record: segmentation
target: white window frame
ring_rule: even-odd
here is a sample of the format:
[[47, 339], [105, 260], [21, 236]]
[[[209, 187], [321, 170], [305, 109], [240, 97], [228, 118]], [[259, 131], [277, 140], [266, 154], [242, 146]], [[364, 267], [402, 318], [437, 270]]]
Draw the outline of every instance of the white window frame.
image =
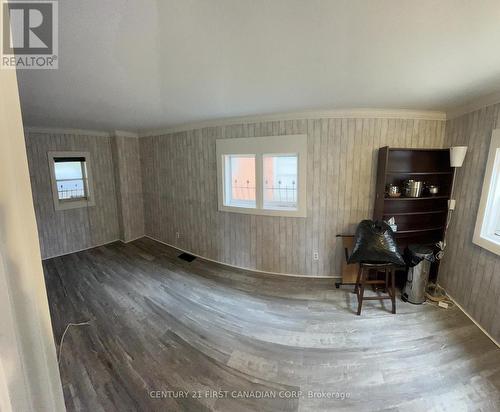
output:
[[[92, 171], [89, 152], [62, 151], [60, 152], [48, 152], [48, 158], [51, 181], [53, 199], [55, 211], [58, 211], [72, 209], [95, 206], [94, 192], [93, 187]], [[84, 179], [84, 183], [86, 186], [86, 198], [77, 200], [60, 200], [58, 195], [57, 180], [55, 174], [55, 159], [60, 157], [73, 158], [85, 158], [86, 174]]]
[[493, 222], [497, 221], [500, 210], [500, 202], [494, 197], [500, 195], [495, 193], [495, 189], [499, 187], [500, 171], [500, 129], [495, 129], [492, 134], [483, 185], [473, 238], [473, 242], [495, 254], [500, 255], [500, 237], [492, 233]]
[[[292, 217], [307, 217], [307, 190], [306, 186], [307, 178], [307, 135], [301, 134], [299, 135], [267, 136], [263, 137], [220, 139], [216, 140], [218, 197], [218, 207], [219, 211], [258, 215]], [[263, 199], [264, 188], [263, 175], [263, 155], [282, 155], [284, 154], [296, 154], [298, 158], [297, 195], [297, 208], [292, 210], [288, 209], [265, 209]], [[225, 205], [225, 159], [229, 155], [255, 155], [256, 197], [256, 207], [249, 208]]]

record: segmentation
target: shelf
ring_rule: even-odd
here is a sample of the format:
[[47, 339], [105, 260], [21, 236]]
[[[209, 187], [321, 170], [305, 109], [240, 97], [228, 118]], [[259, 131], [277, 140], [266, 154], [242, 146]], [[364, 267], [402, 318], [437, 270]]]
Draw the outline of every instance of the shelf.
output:
[[396, 235], [399, 234], [419, 233], [424, 232], [440, 230], [444, 229], [444, 226], [439, 226], [435, 227], [421, 229], [405, 230], [399, 231], [399, 230], [395, 232]]
[[449, 149], [431, 148], [404, 148], [392, 147], [388, 147], [389, 152], [390, 151], [398, 151], [417, 152], [449, 152]]
[[440, 196], [435, 196], [413, 197], [384, 197], [384, 200], [389, 201], [408, 201], [421, 200], [442, 199], [447, 199], [450, 197], [447, 195], [438, 195]]
[[387, 171], [386, 174], [393, 175], [414, 175], [418, 176], [433, 175], [451, 175], [454, 173], [451, 171], [446, 171], [426, 172], [417, 172], [397, 171]]
[[[394, 216], [400, 230], [395, 233], [398, 245], [403, 246], [414, 241], [420, 244], [432, 244], [441, 239], [443, 235], [448, 209], [446, 204], [449, 199], [455, 170], [449, 166], [449, 149], [423, 148], [397, 148], [385, 146], [378, 149], [378, 159], [374, 219], [386, 220]], [[439, 192], [435, 195], [431, 195], [425, 187], [422, 193], [422, 197], [405, 197], [404, 186], [401, 182], [408, 179], [426, 182], [427, 185], [434, 185], [439, 187]], [[389, 197], [386, 193], [387, 184], [397, 184], [403, 192], [400, 197]]]
[[408, 216], [419, 215], [436, 214], [445, 213], [448, 211], [444, 209], [442, 210], [423, 211], [421, 212], [414, 212], [394, 213], [384, 213], [383, 217], [384, 216], [391, 216], [389, 217], [396, 216]]

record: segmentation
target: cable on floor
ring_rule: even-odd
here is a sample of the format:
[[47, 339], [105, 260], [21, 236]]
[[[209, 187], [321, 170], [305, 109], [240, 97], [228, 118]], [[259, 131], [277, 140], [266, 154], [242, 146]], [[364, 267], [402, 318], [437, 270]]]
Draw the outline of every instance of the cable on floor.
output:
[[430, 303], [443, 308], [450, 308], [454, 306], [454, 302], [448, 298], [444, 289], [440, 286], [434, 283], [429, 283], [426, 290], [426, 297], [429, 303]]
[[78, 323], [68, 323], [62, 335], [61, 340], [59, 345], [58, 358], [58, 364], [60, 364], [61, 357], [63, 344], [64, 343], [64, 339], [67, 332], [71, 326], [77, 326], [90, 325], [90, 320], [87, 321]]

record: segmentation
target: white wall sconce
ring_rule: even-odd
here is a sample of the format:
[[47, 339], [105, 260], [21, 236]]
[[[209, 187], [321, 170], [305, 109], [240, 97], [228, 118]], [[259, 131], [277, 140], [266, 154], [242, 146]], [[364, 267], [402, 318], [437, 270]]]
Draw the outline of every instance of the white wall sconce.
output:
[[450, 150], [450, 166], [454, 169], [453, 174], [452, 185], [450, 195], [449, 206], [449, 210], [454, 210], [455, 208], [454, 189], [455, 185], [456, 173], [457, 168], [462, 167], [466, 154], [468, 147], [466, 146], [456, 146], [454, 147], [450, 147], [449, 152]]
[[462, 167], [468, 147], [466, 146], [457, 146], [453, 147], [450, 147], [450, 166], [454, 168], [457, 168]]

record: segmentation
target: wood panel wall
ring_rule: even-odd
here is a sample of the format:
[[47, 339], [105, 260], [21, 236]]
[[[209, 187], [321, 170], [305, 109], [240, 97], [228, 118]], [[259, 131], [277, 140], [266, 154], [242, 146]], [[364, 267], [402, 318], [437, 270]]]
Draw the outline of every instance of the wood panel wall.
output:
[[139, 143], [138, 139], [134, 137], [115, 136], [111, 138], [116, 189], [118, 214], [120, 233], [120, 239], [127, 242], [138, 238], [144, 236], [144, 223], [143, 200]]
[[[398, 147], [443, 147], [445, 121], [402, 119], [331, 119], [277, 121], [206, 128], [140, 139], [145, 215], [145, 232], [151, 237], [211, 259], [242, 267], [281, 273], [332, 276], [338, 275], [343, 257], [341, 246], [335, 236], [339, 233], [353, 233], [358, 222], [373, 215], [377, 148], [387, 145]], [[245, 215], [217, 211], [215, 139], [293, 134], [308, 133], [307, 218], [291, 218]], [[313, 261], [313, 251], [319, 251], [319, 261]]]
[[[500, 340], [500, 294], [500, 257], [473, 244], [472, 239], [492, 129], [500, 127], [500, 103], [448, 121], [439, 121], [404, 119], [317, 119], [277, 121], [206, 128], [140, 139], [121, 147], [125, 174], [129, 160], [137, 166], [139, 149], [143, 188], [134, 191], [135, 200], [128, 209], [135, 223], [129, 233], [140, 234], [142, 210], [139, 198], [144, 200], [145, 234], [208, 258], [234, 265], [272, 272], [313, 275], [338, 275], [343, 257], [340, 244], [334, 236], [338, 233], [352, 233], [360, 220], [371, 216], [373, 208], [377, 149], [382, 146], [405, 147], [446, 147], [454, 145], [468, 145], [469, 149], [464, 167], [458, 170], [455, 195], [457, 206], [450, 225], [447, 250], [440, 269], [439, 281], [449, 292], [496, 340]], [[25, 138], [42, 254], [44, 258], [71, 252], [116, 240], [120, 237], [119, 210], [116, 197], [122, 198], [116, 186], [111, 137], [62, 134], [31, 133]], [[217, 211], [215, 139], [288, 134], [307, 133], [309, 137], [308, 154], [308, 217], [304, 219], [245, 215]], [[94, 173], [95, 207], [55, 212], [52, 199], [47, 151], [90, 151]], [[131, 167], [131, 174], [123, 177], [128, 191], [141, 187], [136, 171]], [[313, 251], [319, 251], [320, 261], [312, 261]]]
[[[72, 252], [119, 239], [119, 228], [112, 154], [110, 137], [63, 134], [27, 133], [26, 144], [34, 204], [37, 221], [42, 257], [46, 258]], [[90, 152], [92, 170], [94, 185], [95, 206], [68, 210], [55, 211], [53, 201], [47, 151], [85, 151]]]
[[472, 240], [481, 193], [492, 130], [500, 127], [500, 103], [451, 120], [447, 121], [446, 130], [445, 146], [465, 145], [469, 147], [463, 167], [458, 170], [455, 189], [456, 209], [452, 217], [447, 237], [448, 246], [440, 268], [438, 281], [475, 320], [498, 341], [500, 341], [500, 257], [474, 244]]

